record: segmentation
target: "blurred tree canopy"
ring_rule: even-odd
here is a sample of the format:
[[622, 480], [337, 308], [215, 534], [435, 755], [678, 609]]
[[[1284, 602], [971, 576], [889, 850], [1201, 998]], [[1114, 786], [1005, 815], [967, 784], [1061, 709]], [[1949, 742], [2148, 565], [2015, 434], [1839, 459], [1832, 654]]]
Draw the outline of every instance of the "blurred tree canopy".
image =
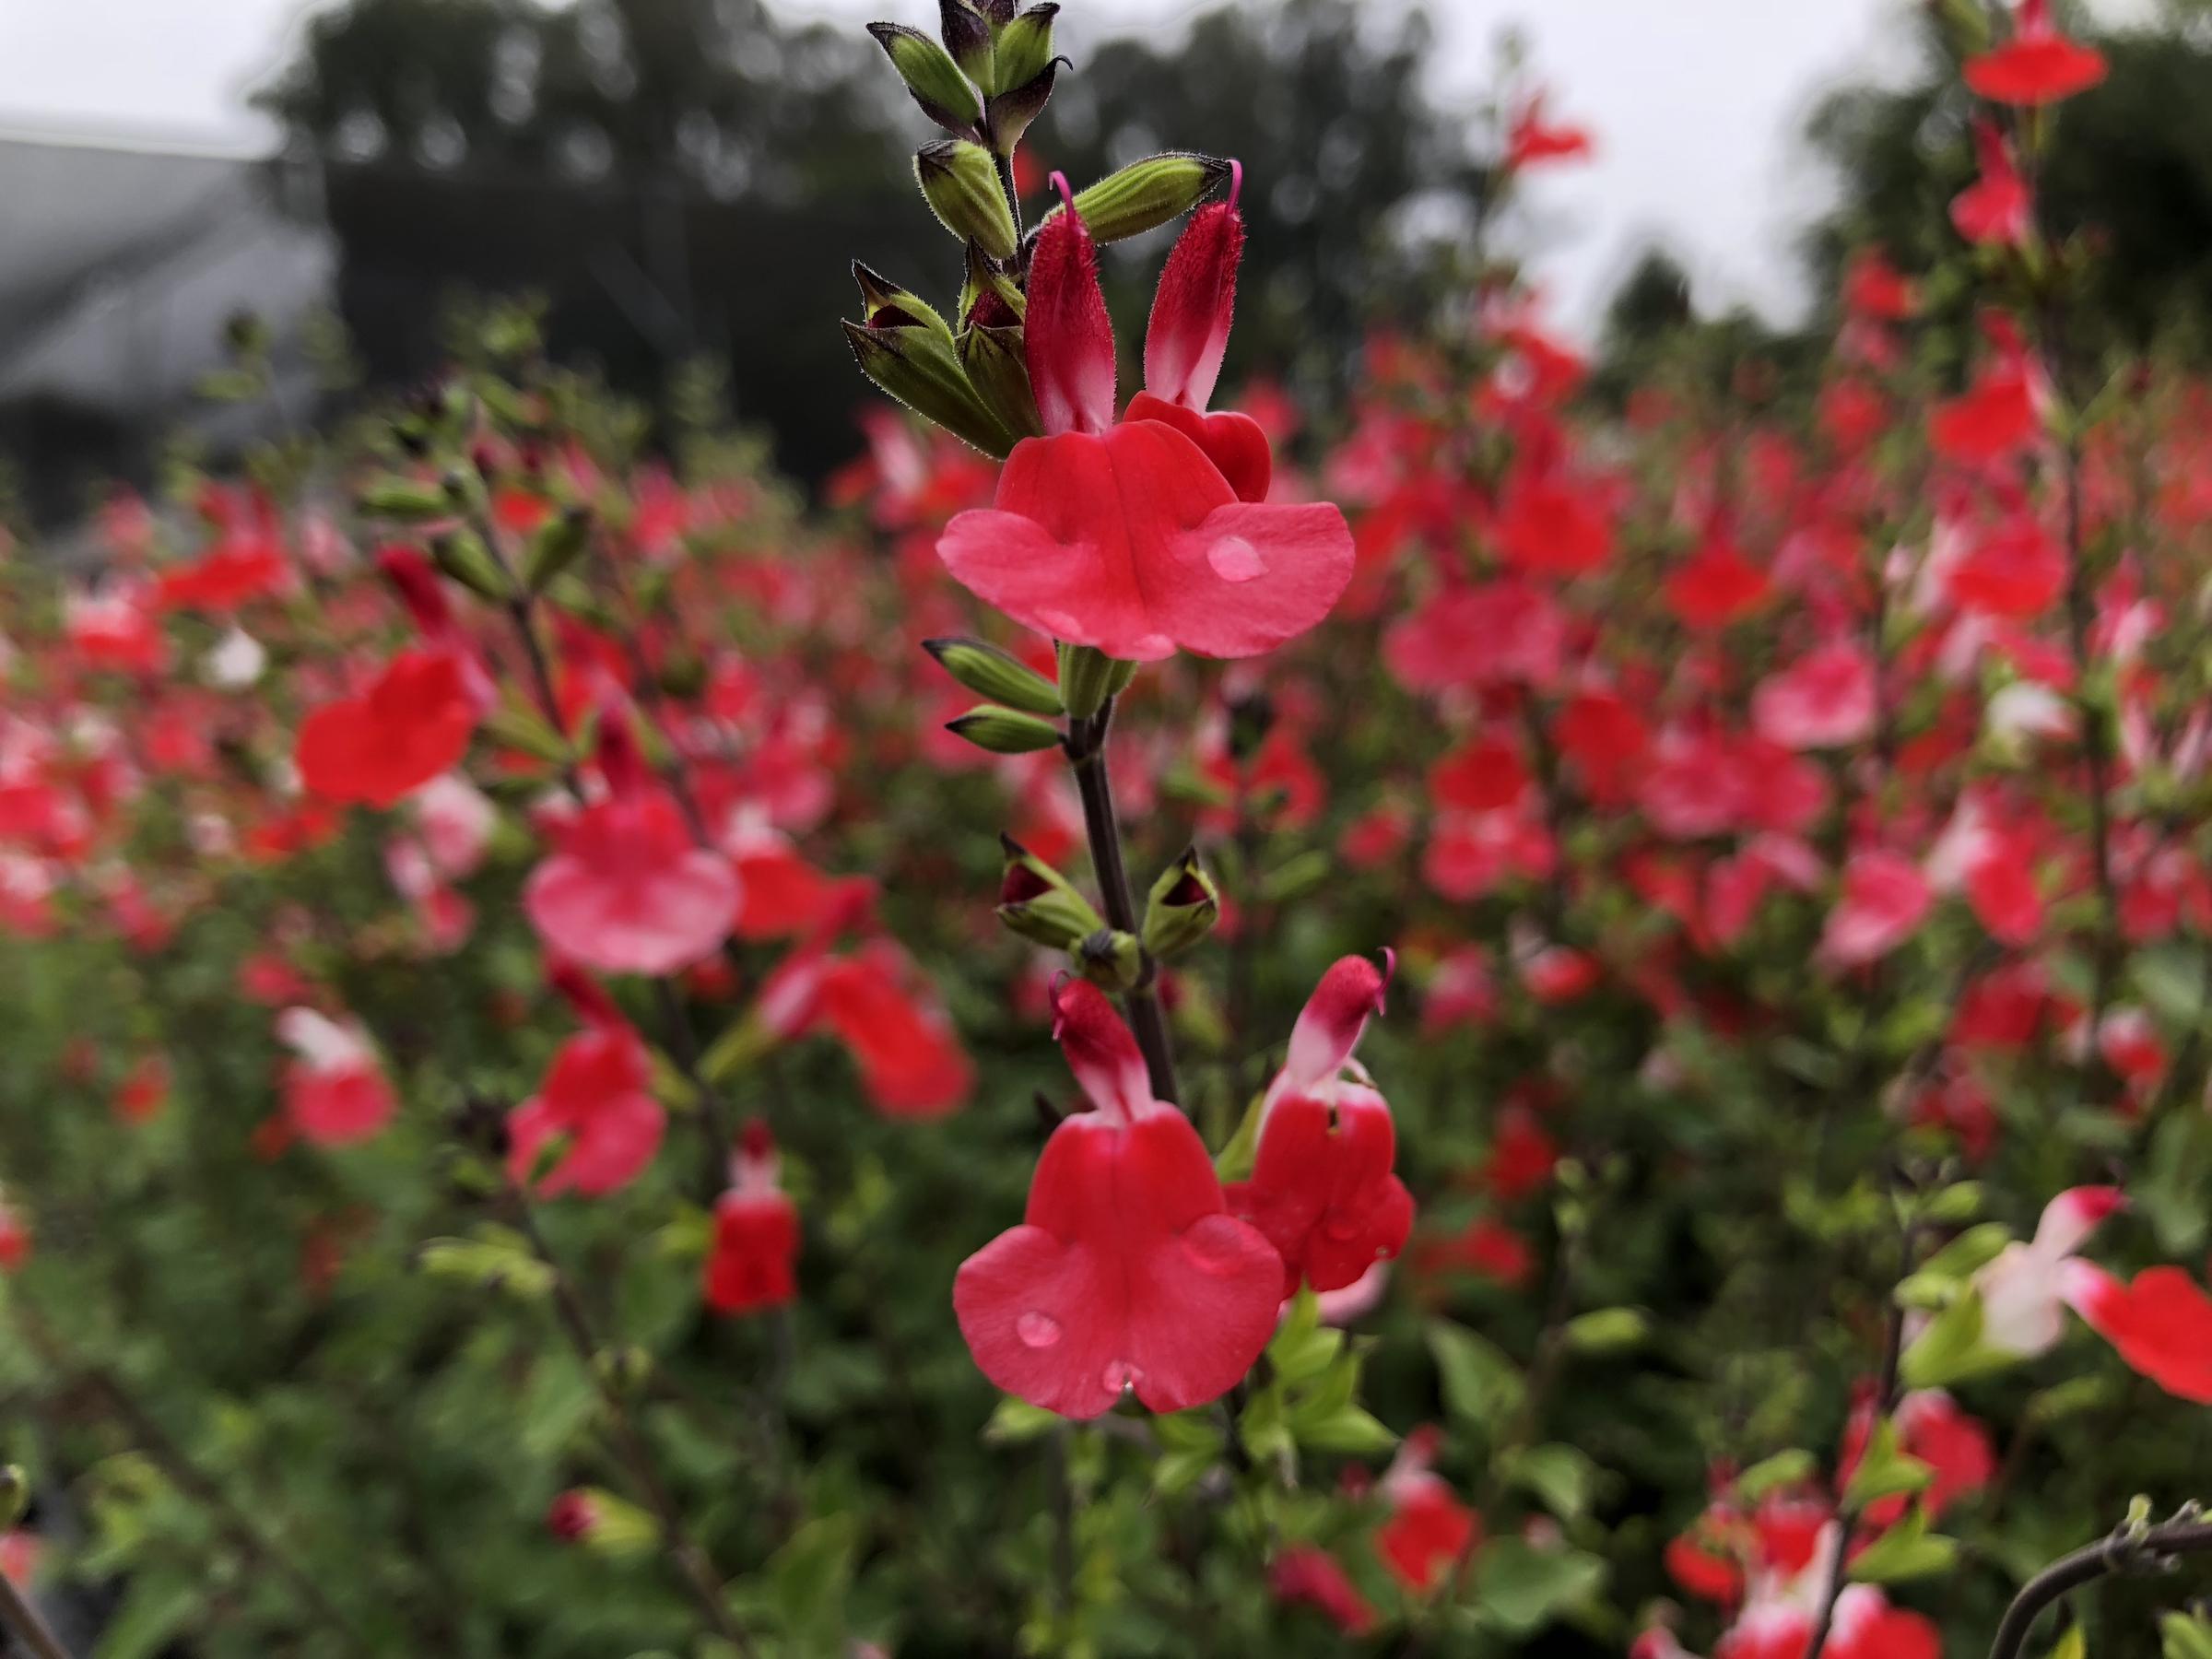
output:
[[[2072, 27], [2096, 40], [2111, 65], [2105, 83], [2067, 102], [2039, 188], [2045, 225], [2058, 235], [2087, 231], [2100, 246], [2091, 312], [2106, 320], [2117, 338], [2138, 347], [2159, 335], [2166, 345], [2201, 356], [2212, 339], [2212, 6], [2171, 3], [2148, 22], [2119, 30], [2099, 30], [2078, 11]], [[1907, 271], [1932, 271], [1963, 254], [1947, 216], [1950, 199], [1975, 178], [1970, 124], [1977, 104], [1959, 79], [1956, 54], [1931, 18], [1923, 23], [1924, 72], [1905, 87], [1854, 86], [1830, 96], [1808, 122], [1807, 136], [1842, 186], [1839, 204], [1812, 229], [1806, 247], [1822, 294], [1833, 294], [1835, 275], [1852, 248], [1878, 243]], [[1948, 285], [1939, 284], [1933, 298], [1947, 306]]]
[[[341, 306], [373, 376], [390, 382], [427, 373], [442, 351], [437, 318], [456, 291], [542, 293], [554, 349], [594, 358], [619, 385], [659, 391], [678, 361], [702, 352], [727, 361], [738, 416], [772, 430], [782, 465], [816, 477], [856, 445], [853, 411], [871, 398], [834, 327], [854, 256], [933, 293], [952, 287], [959, 259], [911, 187], [910, 148], [929, 134], [865, 31], [782, 21], [763, 0], [593, 0], [557, 11], [532, 0], [350, 0], [311, 21], [298, 54], [258, 100], [286, 124], [293, 162], [316, 167], [342, 253]], [[1081, 182], [1163, 147], [1195, 148], [1244, 160], [1253, 256], [1237, 348], [1316, 390], [1337, 382], [1371, 315], [1415, 301], [1427, 238], [1450, 234], [1482, 188], [1462, 129], [1423, 90], [1431, 31], [1420, 9], [1340, 0], [1285, 0], [1277, 6], [1224, 6], [1175, 30], [1083, 46], [1079, 8], [1066, 48], [1077, 60], [1030, 140], [1033, 158]], [[1163, 245], [1151, 237], [1109, 274], [1125, 328], [1135, 330]]]

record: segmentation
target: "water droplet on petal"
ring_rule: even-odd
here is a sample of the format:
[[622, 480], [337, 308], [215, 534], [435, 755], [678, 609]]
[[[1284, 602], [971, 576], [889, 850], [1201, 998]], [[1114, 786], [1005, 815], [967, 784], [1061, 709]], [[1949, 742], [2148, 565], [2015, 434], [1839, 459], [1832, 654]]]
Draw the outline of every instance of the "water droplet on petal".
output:
[[1081, 631], [1080, 624], [1072, 615], [1055, 608], [1039, 609], [1037, 617], [1039, 622], [1057, 638], [1066, 639]]
[[1143, 1377], [1142, 1368], [1124, 1360], [1109, 1361], [1104, 1372], [1104, 1384], [1108, 1392], [1119, 1395], [1124, 1389], [1134, 1387]]
[[1225, 582], [1235, 583], [1248, 582], [1265, 573], [1266, 566], [1259, 552], [1244, 538], [1226, 535], [1208, 547], [1208, 560], [1216, 573]]
[[1183, 1234], [1181, 1241], [1184, 1256], [1194, 1267], [1210, 1276], [1219, 1277], [1234, 1273], [1243, 1266], [1248, 1258], [1244, 1236], [1231, 1225], [1213, 1226], [1201, 1222]]
[[1020, 1315], [1016, 1323], [1016, 1335], [1025, 1346], [1036, 1349], [1050, 1347], [1061, 1339], [1063, 1328], [1059, 1322], [1048, 1314], [1038, 1312], [1029, 1312]]

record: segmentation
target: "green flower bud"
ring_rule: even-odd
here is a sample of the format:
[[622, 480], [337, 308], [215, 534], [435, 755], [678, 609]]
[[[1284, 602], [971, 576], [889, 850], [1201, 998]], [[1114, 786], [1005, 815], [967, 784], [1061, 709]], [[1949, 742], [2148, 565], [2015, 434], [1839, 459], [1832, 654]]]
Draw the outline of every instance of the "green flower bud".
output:
[[1022, 936], [1053, 948], [1070, 949], [1105, 925], [1087, 900], [1060, 873], [1003, 833], [1000, 841], [1006, 856], [996, 914], [1006, 926]]
[[989, 20], [968, 0], [940, 0], [940, 39], [959, 68], [987, 95], [996, 89], [994, 30]]
[[863, 297], [865, 326], [877, 330], [913, 326], [924, 327], [950, 341], [951, 331], [942, 315], [912, 291], [902, 288], [856, 260], [850, 268]]
[[929, 119], [959, 136], [971, 136], [977, 132], [983, 113], [980, 96], [948, 50], [919, 30], [903, 25], [880, 22], [868, 25], [868, 31], [884, 49], [919, 107]]
[[22, 1469], [18, 1465], [0, 1465], [0, 1532], [12, 1527], [21, 1519], [28, 1507], [30, 1494], [29, 1483]]
[[1011, 257], [1018, 246], [1015, 228], [991, 153], [979, 144], [959, 139], [945, 139], [924, 146], [916, 154], [915, 170], [920, 187], [933, 212], [954, 236], [977, 244], [992, 258], [1003, 261]]
[[1042, 436], [1043, 429], [1026, 365], [1022, 329], [1019, 325], [975, 326], [966, 329], [956, 340], [957, 352], [963, 369], [980, 398], [1015, 438]]
[[1061, 7], [1056, 3], [1037, 4], [1019, 14], [999, 30], [996, 38], [994, 89], [1002, 94], [1024, 88], [1042, 75], [1053, 61], [1053, 22]]
[[885, 393], [991, 456], [1003, 458], [1012, 447], [1013, 439], [971, 385], [949, 340], [924, 324], [878, 328], [845, 321], [842, 324], [861, 369]]
[[1052, 683], [1005, 651], [969, 637], [934, 639], [924, 641], [924, 647], [959, 684], [993, 700], [1036, 715], [1057, 716], [1064, 712], [1058, 692]]
[[474, 530], [462, 529], [434, 537], [429, 546], [432, 561], [441, 572], [480, 596], [497, 603], [506, 603], [513, 596], [512, 582]]
[[1060, 745], [1062, 735], [1058, 727], [1036, 716], [988, 702], [947, 724], [947, 730], [992, 753], [1015, 754], [1036, 752]]
[[1129, 934], [1102, 927], [1084, 938], [1071, 952], [1080, 973], [1105, 991], [1126, 991], [1136, 985], [1142, 976], [1145, 965], [1143, 949], [1137, 938]]
[[1068, 713], [1080, 719], [1096, 714], [1112, 692], [1112, 678], [1120, 665], [1093, 647], [1061, 642], [1058, 648], [1060, 692]]
[[391, 475], [372, 480], [359, 493], [358, 503], [363, 514], [408, 521], [450, 517], [454, 512], [454, 501], [441, 485]]
[[1053, 90], [1058, 65], [1066, 60], [1052, 60], [1033, 77], [992, 98], [986, 107], [985, 130], [993, 150], [999, 156], [1011, 157], [1030, 124], [1042, 112]]
[[1130, 164], [1077, 194], [1074, 206], [1097, 241], [1108, 242], [1137, 235], [1169, 222], [1201, 203], [1230, 174], [1230, 162], [1189, 152], [1169, 152]]
[[1219, 890], [1202, 865], [1193, 847], [1161, 873], [1150, 889], [1143, 928], [1143, 946], [1153, 957], [1165, 959], [1194, 946], [1213, 929], [1219, 917]]
[[533, 593], [540, 592], [588, 549], [592, 517], [586, 508], [573, 506], [545, 523], [533, 535], [525, 553], [523, 569], [524, 585]]
[[1026, 298], [1020, 288], [972, 243], [967, 251], [966, 269], [959, 302], [959, 315], [964, 324], [971, 324], [979, 321], [996, 325], [1006, 321], [993, 300], [1002, 304], [1016, 321], [1026, 313]]

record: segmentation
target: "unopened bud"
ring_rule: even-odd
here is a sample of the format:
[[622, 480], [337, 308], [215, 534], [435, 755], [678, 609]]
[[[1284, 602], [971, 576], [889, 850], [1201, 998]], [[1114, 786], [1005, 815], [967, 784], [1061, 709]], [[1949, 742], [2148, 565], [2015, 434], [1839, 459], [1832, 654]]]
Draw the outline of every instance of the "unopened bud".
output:
[[945, 638], [924, 641], [924, 648], [961, 686], [994, 701], [1027, 712], [1045, 716], [1058, 716], [1064, 712], [1058, 692], [1052, 683], [1006, 652], [971, 638]]
[[548, 1507], [546, 1517], [547, 1529], [553, 1537], [563, 1543], [574, 1543], [587, 1538], [596, 1527], [599, 1511], [592, 1493], [582, 1488], [572, 1488], [558, 1495]]
[[512, 597], [512, 582], [475, 531], [461, 529], [434, 538], [429, 547], [431, 559], [441, 572], [482, 597], [503, 604]]
[[1006, 861], [996, 913], [1003, 924], [1020, 935], [1053, 948], [1069, 949], [1104, 926], [1090, 903], [1056, 870], [1007, 836], [1001, 835]]
[[921, 326], [949, 340], [952, 334], [944, 318], [917, 294], [903, 288], [856, 260], [850, 268], [863, 297], [863, 324], [876, 331]]
[[969, 247], [960, 300], [960, 319], [964, 324], [1002, 325], [1021, 321], [1026, 311], [1026, 297], [1016, 283], [972, 244]]
[[1082, 976], [1103, 990], [1124, 991], [1134, 987], [1143, 975], [1144, 951], [1135, 935], [1102, 927], [1083, 939], [1072, 953]]
[[916, 154], [915, 171], [920, 187], [933, 212], [954, 236], [980, 246], [992, 258], [1003, 261], [1013, 255], [1018, 242], [1010, 210], [999, 184], [993, 155], [981, 145], [960, 139], [944, 139], [924, 146]]
[[842, 324], [860, 367], [879, 388], [902, 404], [991, 456], [1004, 458], [1014, 441], [971, 384], [948, 338], [924, 325], [876, 328], [846, 321]]
[[375, 478], [363, 488], [358, 499], [359, 510], [365, 514], [411, 522], [451, 516], [455, 505], [443, 488], [435, 483], [395, 476]]
[[868, 31], [884, 49], [922, 112], [931, 120], [957, 135], [970, 136], [978, 132], [983, 111], [979, 94], [947, 49], [919, 30], [903, 25], [880, 22], [868, 25]]
[[29, 1485], [23, 1470], [16, 1465], [0, 1465], [0, 1533], [19, 1523], [28, 1507], [30, 1494]]
[[1150, 889], [1143, 928], [1143, 947], [1156, 958], [1167, 959], [1193, 947], [1212, 931], [1219, 917], [1219, 892], [1193, 849], [1188, 849], [1160, 875]]
[[993, 24], [968, 0], [940, 0], [940, 40], [959, 69], [987, 96], [996, 89]]
[[1027, 129], [1044, 110], [1053, 90], [1058, 66], [1064, 60], [1049, 60], [1038, 74], [992, 98], [986, 107], [984, 129], [995, 154], [1009, 158], [1018, 147]]
[[1061, 7], [1056, 3], [1036, 5], [1017, 15], [997, 32], [994, 89], [1002, 96], [1027, 86], [1044, 74], [1054, 61], [1053, 41], [1053, 22]]
[[1097, 241], [1108, 242], [1137, 235], [1169, 222], [1197, 205], [1231, 176], [1230, 162], [1189, 152], [1169, 152], [1132, 163], [1076, 194], [1073, 205]]
[[1112, 681], [1118, 664], [1093, 647], [1062, 641], [1058, 647], [1060, 694], [1069, 715], [1085, 719], [1096, 714], [1112, 691]]
[[1060, 745], [1063, 736], [1058, 727], [1036, 716], [988, 702], [947, 724], [946, 729], [981, 748], [998, 754], [1018, 754], [1036, 752]]
[[1018, 324], [999, 326], [973, 325], [964, 330], [956, 342], [957, 354], [969, 381], [982, 402], [1016, 439], [1043, 435], [1043, 428], [1028, 372], [1022, 326]]
[[590, 542], [591, 514], [585, 508], [571, 507], [546, 522], [533, 535], [524, 560], [523, 571], [525, 586], [533, 593], [541, 592], [586, 551]]

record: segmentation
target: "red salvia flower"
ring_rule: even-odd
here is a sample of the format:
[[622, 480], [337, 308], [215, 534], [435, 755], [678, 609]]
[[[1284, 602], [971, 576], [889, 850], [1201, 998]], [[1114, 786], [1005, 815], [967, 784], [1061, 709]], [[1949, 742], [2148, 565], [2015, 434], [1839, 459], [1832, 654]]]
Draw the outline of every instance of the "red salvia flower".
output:
[[1040, 230], [1030, 266], [1025, 335], [1030, 377], [1047, 435], [1018, 443], [1000, 475], [994, 507], [955, 516], [936, 546], [940, 559], [961, 584], [1027, 627], [1123, 659], [1159, 660], [1182, 649], [1218, 658], [1260, 654], [1307, 630], [1329, 612], [1351, 576], [1354, 545], [1340, 511], [1329, 503], [1286, 505], [1241, 501], [1218, 467], [1185, 433], [1153, 418], [1113, 422], [1113, 342], [1097, 275], [1093, 242], [1071, 202]]
[[1055, 999], [1055, 1033], [1093, 1110], [1066, 1118], [1053, 1133], [1036, 1170], [1023, 1221], [965, 1261], [955, 1281], [954, 1306], [961, 1332], [978, 1365], [994, 1384], [1031, 1404], [1078, 1419], [1110, 1410], [1128, 1389], [1155, 1412], [1181, 1411], [1217, 1399], [1249, 1371], [1275, 1331], [1283, 1282], [1281, 1259], [1258, 1231], [1226, 1213], [1220, 1186], [1202, 1141], [1180, 1110], [1152, 1099], [1143, 1061], [1132, 1036], [1099, 990], [1080, 982], [1060, 987]]
[[1381, 1484], [1393, 1512], [1374, 1535], [1375, 1551], [1384, 1566], [1410, 1594], [1424, 1596], [1433, 1592], [1480, 1538], [1478, 1518], [1461, 1502], [1448, 1483], [1430, 1467], [1440, 1441], [1436, 1431], [1429, 1428], [1407, 1435]]
[[1281, 1255], [1284, 1296], [1294, 1294], [1301, 1278], [1322, 1292], [1353, 1284], [1378, 1261], [1396, 1256], [1406, 1242], [1414, 1218], [1413, 1201], [1394, 1171], [1394, 1129], [1387, 1103], [1360, 1073], [1348, 1079], [1344, 1075], [1369, 1018], [1380, 1009], [1394, 958], [1386, 950], [1382, 968], [1359, 957], [1345, 957], [1327, 971], [1294, 1027], [1284, 1067], [1270, 1087], [1265, 1101], [1253, 1176], [1228, 1188], [1229, 1208], [1252, 1222]]
[[1514, 112], [1509, 126], [1502, 165], [1509, 171], [1519, 171], [1535, 163], [1587, 159], [1595, 147], [1589, 133], [1582, 127], [1547, 121], [1544, 113], [1545, 95], [1539, 91], [1528, 97]]
[[524, 909], [540, 936], [556, 955], [604, 972], [670, 974], [714, 952], [727, 936], [741, 902], [740, 882], [725, 856], [696, 846], [675, 797], [648, 775], [626, 712], [610, 704], [601, 713], [597, 759], [608, 790], [606, 798], [582, 806], [551, 830], [556, 849], [535, 869], [524, 889]]
[[1964, 81], [1975, 93], [1994, 102], [2025, 107], [2039, 106], [2068, 99], [2102, 82], [2108, 70], [2101, 52], [2060, 34], [2052, 15], [2051, 0], [2019, 0], [2011, 38], [1999, 46], [1968, 59], [1963, 67]]
[[300, 730], [296, 757], [303, 786], [326, 799], [387, 807], [455, 765], [465, 753], [477, 721], [478, 707], [468, 688], [461, 657], [447, 650], [408, 649], [396, 654], [360, 695], [327, 703], [312, 712]]
[[1241, 501], [1262, 501], [1267, 498], [1272, 474], [1272, 453], [1265, 432], [1252, 417], [1237, 412], [1206, 413], [1227, 346], [1244, 233], [1237, 204], [1242, 179], [1241, 164], [1233, 162], [1230, 198], [1195, 212], [1163, 267], [1147, 328], [1145, 354], [1146, 386], [1129, 403], [1125, 419], [1163, 421], [1190, 438], [1212, 461]]
[[1932, 904], [1932, 887], [1918, 866], [1899, 853], [1878, 849], [1853, 853], [1846, 864], [1841, 897], [1827, 919], [1820, 947], [1823, 958], [1839, 966], [1853, 967], [1876, 960], [1899, 947], [1917, 930]]
[[1974, 122], [1974, 139], [1980, 175], [1976, 182], [1955, 197], [1949, 208], [1953, 224], [1962, 237], [1975, 244], [2014, 246], [2025, 243], [2030, 226], [2031, 197], [2001, 128], [1984, 117]]
[[1356, 1637], [1368, 1634], [1375, 1629], [1378, 1616], [1341, 1565], [1324, 1550], [1311, 1545], [1293, 1545], [1279, 1551], [1268, 1566], [1268, 1584], [1273, 1596], [1283, 1605], [1310, 1606], [1327, 1618], [1343, 1633]]
[[285, 1118], [290, 1129], [311, 1143], [331, 1147], [352, 1145], [380, 1135], [397, 1110], [397, 1101], [364, 1030], [356, 1020], [337, 1021], [308, 1006], [293, 1006], [283, 1011], [276, 1019], [277, 1035], [295, 1053], [282, 1074]]
[[732, 1184], [716, 1204], [713, 1239], [704, 1265], [704, 1290], [708, 1305], [721, 1314], [739, 1314], [786, 1305], [796, 1296], [794, 1264], [800, 1244], [796, 1207], [778, 1185], [778, 1159], [769, 1125], [757, 1118], [747, 1124], [731, 1167]]
[[2065, 1301], [2114, 1347], [2125, 1364], [2175, 1395], [2201, 1405], [2212, 1405], [2212, 1299], [2181, 1267], [2157, 1266], [2143, 1271], [2129, 1284], [2085, 1260], [2068, 1260], [2059, 1269], [2059, 1288]]
[[29, 1261], [32, 1253], [33, 1238], [29, 1223], [0, 1196], [0, 1273], [13, 1273], [20, 1270]]
[[116, 1115], [127, 1123], [136, 1124], [147, 1123], [159, 1114], [169, 1100], [170, 1076], [166, 1062], [159, 1054], [148, 1054], [136, 1061], [115, 1088], [112, 1103]]
[[602, 989], [571, 963], [557, 963], [548, 970], [548, 979], [587, 1023], [587, 1030], [563, 1041], [536, 1093], [508, 1114], [509, 1171], [518, 1182], [529, 1181], [551, 1145], [566, 1140], [558, 1159], [535, 1183], [541, 1197], [570, 1192], [595, 1198], [621, 1189], [644, 1173], [660, 1148], [666, 1114], [651, 1092], [652, 1061], [644, 1043]]

